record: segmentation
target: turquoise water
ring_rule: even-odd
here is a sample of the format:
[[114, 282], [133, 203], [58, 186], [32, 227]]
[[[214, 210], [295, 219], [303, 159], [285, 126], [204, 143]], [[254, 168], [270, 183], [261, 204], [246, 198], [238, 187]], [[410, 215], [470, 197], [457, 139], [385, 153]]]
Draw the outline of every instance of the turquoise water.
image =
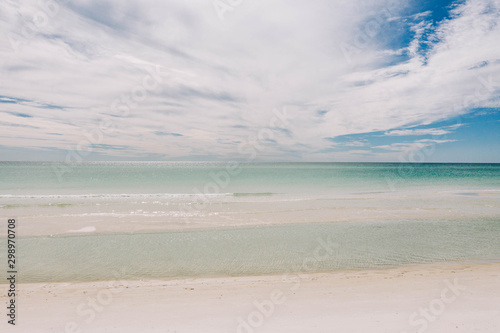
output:
[[351, 189], [365, 191], [387, 191], [402, 187], [443, 186], [455, 184], [496, 188], [500, 188], [500, 164], [409, 164], [387, 163], [266, 163], [238, 164], [237, 174], [229, 174], [227, 163], [188, 162], [124, 162], [102, 163], [62, 164], [51, 163], [0, 162], [0, 195], [51, 194], [128, 193], [209, 193], [313, 193], [333, 191], [345, 191]]
[[[3, 221], [14, 217], [18, 222], [18, 249], [19, 277], [21, 282], [40, 282], [248, 275], [324, 271], [393, 266], [422, 263], [474, 260], [500, 260], [500, 164], [302, 163], [260, 163], [231, 165], [226, 163], [147, 162], [93, 163], [72, 164], [0, 162], [0, 214]], [[336, 245], [326, 256], [314, 257], [321, 241]], [[5, 227], [0, 232], [0, 248], [6, 248]], [[0, 260], [6, 259], [2, 250]]]
[[[43, 237], [30, 237], [17, 240], [21, 258], [18, 265], [20, 282], [40, 282], [167, 278], [211, 276], [236, 276], [243, 275], [297, 273], [394, 266], [445, 261], [484, 260], [500, 261], [500, 221], [496, 219], [484, 219], [476, 221], [464, 220], [440, 221], [402, 221], [361, 223], [307, 224], [152, 233]], [[0, 248], [6, 248], [4, 238], [0, 243]]]

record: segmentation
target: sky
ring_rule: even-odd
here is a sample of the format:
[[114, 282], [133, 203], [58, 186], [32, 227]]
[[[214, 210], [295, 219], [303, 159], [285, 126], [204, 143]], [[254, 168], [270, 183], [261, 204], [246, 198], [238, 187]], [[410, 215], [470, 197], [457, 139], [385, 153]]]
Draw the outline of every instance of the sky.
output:
[[56, 161], [75, 162], [116, 160], [193, 161], [414, 162], [500, 162], [500, 0], [431, 1], [333, 0], [286, 0], [264, 1], [234, 0], [142, 0], [56, 0], [27, 1], [5, 0], [0, 3], [0, 161]]

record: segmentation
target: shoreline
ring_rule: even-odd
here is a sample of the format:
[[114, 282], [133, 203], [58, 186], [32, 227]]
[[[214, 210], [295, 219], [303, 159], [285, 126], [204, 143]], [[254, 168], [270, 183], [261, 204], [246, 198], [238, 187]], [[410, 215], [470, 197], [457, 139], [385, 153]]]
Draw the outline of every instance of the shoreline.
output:
[[[200, 280], [251, 280], [255, 279], [259, 280], [263, 279], [268, 280], [278, 280], [285, 276], [304, 276], [346, 274], [357, 274], [364, 275], [371, 272], [384, 272], [401, 270], [416, 271], [420, 269], [425, 270], [441, 269], [473, 266], [494, 265], [498, 265], [500, 270], [500, 259], [468, 259], [466, 260], [456, 260], [416, 263], [394, 265], [353, 268], [341, 268], [333, 270], [313, 271], [301, 271], [279, 272], [264, 274], [220, 275], [192, 276], [185, 276], [158, 278], [152, 278], [148, 277], [140, 278], [124, 278], [120, 276], [118, 271], [115, 272], [116, 280], [103, 279], [95, 280], [77, 280], [55, 281], [23, 282], [18, 283], [18, 285], [45, 285], [60, 284], [64, 285], [73, 284], [84, 284], [118, 282], [125, 284], [139, 285], [145, 282], [157, 283], [170, 283]], [[2, 281], [0, 287], [8, 285]], [[126, 270], [122, 268], [122, 272]]]

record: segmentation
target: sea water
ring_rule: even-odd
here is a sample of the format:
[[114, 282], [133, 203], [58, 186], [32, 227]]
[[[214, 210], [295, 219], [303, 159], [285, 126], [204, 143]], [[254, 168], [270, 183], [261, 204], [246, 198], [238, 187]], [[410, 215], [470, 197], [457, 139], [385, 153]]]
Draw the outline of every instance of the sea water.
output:
[[[437, 164], [365, 163], [266, 163], [180, 162], [104, 162], [69, 164], [38, 162], [0, 162], [0, 195], [46, 195], [105, 194], [156, 194], [160, 193], [181, 194], [191, 194], [200, 192], [210, 194], [233, 193], [243, 194], [274, 193], [318, 194], [338, 191], [345, 194], [355, 191], [392, 191], [396, 188], [416, 188], [424, 186], [451, 186], [455, 185], [486, 188], [498, 190], [500, 185], [500, 164]], [[218, 187], [210, 186], [214, 182]]]
[[[26, 237], [18, 241], [20, 258], [18, 262], [19, 278], [21, 282], [42, 282], [136, 279], [156, 279], [213, 276], [230, 276], [316, 272], [450, 261], [500, 261], [500, 222], [495, 219], [483, 219], [475, 221], [465, 220], [441, 221], [408, 221], [313, 224], [309, 225], [302, 224], [170, 232], [43, 237]], [[0, 246], [5, 249], [6, 242], [2, 239]]]
[[[5, 223], [5, 230], [0, 230], [0, 248], [6, 248], [6, 220], [13, 217], [18, 221], [18, 256], [19, 282], [73, 281], [275, 274], [393, 266], [421, 263], [460, 261], [500, 261], [500, 164], [288, 163], [255, 163], [251, 164], [131, 162], [70, 164], [3, 162], [0, 166], [0, 211]], [[91, 226], [92, 233], [77, 233], [81, 226]]]

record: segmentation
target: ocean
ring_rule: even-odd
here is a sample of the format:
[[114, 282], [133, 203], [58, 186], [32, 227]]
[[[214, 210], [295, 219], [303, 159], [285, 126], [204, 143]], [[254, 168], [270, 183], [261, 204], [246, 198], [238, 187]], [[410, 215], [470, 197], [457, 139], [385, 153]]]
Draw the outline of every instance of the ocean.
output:
[[0, 234], [0, 248], [6, 248], [7, 219], [16, 218], [19, 282], [50, 282], [128, 279], [167, 279], [212, 276], [231, 276], [319, 272], [346, 269], [359, 269], [429, 263], [500, 261], [500, 164], [410, 164], [388, 163], [242, 163], [178, 162], [101, 162], [70, 164], [39, 162], [0, 162], [0, 214], [5, 222]]

